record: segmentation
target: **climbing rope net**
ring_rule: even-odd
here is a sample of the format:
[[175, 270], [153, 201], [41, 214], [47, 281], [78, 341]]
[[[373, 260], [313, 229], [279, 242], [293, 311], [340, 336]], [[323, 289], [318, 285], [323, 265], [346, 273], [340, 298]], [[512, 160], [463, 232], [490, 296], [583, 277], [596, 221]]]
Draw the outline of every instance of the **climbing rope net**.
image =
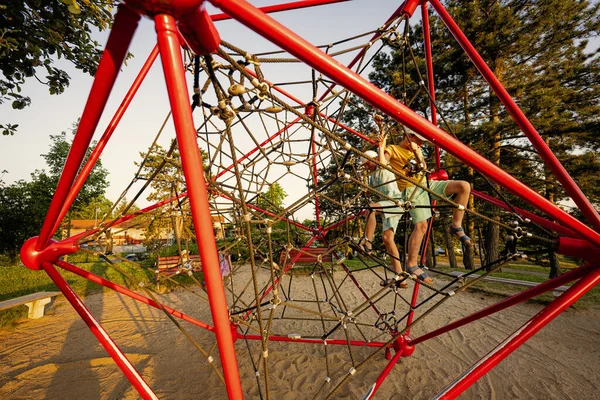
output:
[[[365, 252], [360, 242], [371, 199], [382, 198], [393, 201], [402, 211], [403, 220], [396, 239], [404, 251], [411, 229], [408, 211], [415, 206], [409, 200], [392, 199], [367, 184], [365, 173], [359, 166], [366, 150], [374, 148], [376, 131], [360, 132], [345, 124], [349, 112], [357, 109], [373, 115], [377, 110], [314, 69], [306, 68], [304, 77], [294, 71], [294, 81], [270, 82], [268, 68], [283, 69], [302, 62], [286, 51], [253, 54], [224, 41], [213, 53], [200, 56], [185, 50], [185, 68], [193, 77], [192, 109], [196, 125], [196, 144], [203, 156], [203, 183], [181, 172], [185, 167], [181, 154], [189, 150], [176, 140], [162, 153], [156, 145], [170, 114], [140, 163], [138, 171], [113, 208], [125, 198], [132, 198], [120, 215], [75, 238], [76, 248], [118, 231], [120, 223], [155, 225], [172, 230], [178, 250], [177, 261], [164, 270], [159, 265], [137, 264], [157, 278], [140, 281], [129, 274], [116, 260], [120, 257], [92, 250], [82, 250], [99, 256], [110, 266], [127, 276], [137, 293], [95, 276], [97, 282], [160, 309], [207, 360], [216, 375], [228, 386], [230, 378], [222, 373], [217, 345], [208, 345], [191, 331], [197, 327], [205, 329], [207, 338], [217, 330], [211, 324], [178, 311], [160, 291], [160, 286], [179, 287], [208, 309], [213, 292], [207, 288], [207, 276], [195, 273], [189, 243], [196, 242], [202, 255], [201, 235], [215, 235], [230, 328], [238, 364], [252, 365], [254, 372], [249, 393], [261, 398], [272, 398], [271, 379], [278, 365], [272, 354], [282, 341], [297, 343], [298, 349], [318, 355], [312, 367], [322, 369], [309, 397], [333, 399], [346, 382], [383, 356], [393, 365], [400, 356], [410, 356], [418, 343], [473, 320], [473, 316], [415, 339], [410, 337], [411, 329], [444, 303], [515, 259], [552, 251], [556, 243], [555, 223], [530, 222], [535, 215], [516, 208], [498, 189], [492, 203], [515, 217], [508, 224], [469, 209], [465, 210], [473, 219], [498, 224], [507, 231], [506, 248], [496, 260], [481, 260], [480, 266], [459, 277], [430, 268], [437, 273], [434, 285], [425, 283], [405, 272], [397, 273], [390, 265], [392, 255], [376, 245], [376, 252]], [[398, 12], [382, 28], [318, 47], [333, 58], [357, 54], [352, 64], [354, 72], [365, 74], [376, 54], [392, 49], [406, 54], [406, 62], [413, 64], [421, 80], [414, 94], [405, 92], [401, 101], [408, 106], [420, 95], [435, 103], [413, 54], [408, 13]], [[189, 192], [191, 186], [204, 184], [214, 232], [195, 229]], [[136, 199], [161, 186], [163, 196], [158, 203], [134, 212], [130, 211]], [[429, 179], [417, 181], [373, 160], [376, 164], [429, 193]], [[517, 296], [515, 303], [562, 284], [568, 277]], [[388, 119], [382, 129], [392, 133], [392, 140], [400, 140], [403, 127]], [[438, 212], [462, 206], [444, 197], [430, 207]], [[386, 369], [376, 382], [362, 383], [369, 399], [390, 371]], [[91, 279], [92, 275], [60, 259], [54, 264]], [[291, 93], [297, 88], [312, 95], [310, 101], [301, 101]], [[279, 188], [288, 194], [284, 205], [272, 193]], [[522, 242], [528, 246], [526, 253], [517, 248]], [[423, 262], [428, 244], [426, 240], [422, 249]], [[408, 290], [398, 287], [403, 282], [410, 283]], [[189, 276], [185, 285], [177, 276]], [[399, 260], [405, 266], [405, 254]]]

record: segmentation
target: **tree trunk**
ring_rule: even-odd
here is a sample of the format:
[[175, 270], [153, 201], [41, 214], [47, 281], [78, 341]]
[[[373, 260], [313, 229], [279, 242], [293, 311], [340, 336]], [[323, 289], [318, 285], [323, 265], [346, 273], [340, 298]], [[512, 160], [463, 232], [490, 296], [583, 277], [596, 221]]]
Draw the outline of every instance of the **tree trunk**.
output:
[[430, 239], [427, 247], [426, 254], [426, 263], [425, 265], [430, 269], [435, 268], [436, 263], [435, 261], [434, 248], [434, 244], [432, 239], [433, 235], [433, 232], [430, 236]]
[[[488, 265], [499, 258], [499, 225], [492, 222], [488, 222], [486, 227], [485, 244], [486, 256], [485, 261], [486, 265]], [[499, 217], [494, 217], [495, 220], [499, 220]], [[487, 270], [491, 269], [488, 266]]]
[[[470, 80], [468, 76], [464, 84], [463, 91], [464, 119], [466, 128], [471, 126], [471, 120], [469, 110], [470, 101], [469, 92], [469, 86]], [[475, 246], [472, 247], [464, 246], [463, 263], [467, 270], [472, 270], [474, 267], [474, 252]], [[470, 213], [465, 213], [465, 223], [464, 224], [465, 234], [472, 238], [474, 245], [475, 243], [475, 229], [474, 220]], [[474, 171], [472, 167], [467, 167], [467, 180], [473, 187], [474, 177]], [[474, 211], [474, 201], [473, 196], [470, 195], [466, 209]], [[472, 141], [470, 138], [467, 145], [472, 148]]]
[[455, 257], [454, 247], [450, 233], [445, 229], [444, 232], [444, 237], [446, 246], [446, 250], [448, 257], [450, 268], [457, 268], [456, 255]]
[[550, 278], [551, 279], [560, 276], [562, 273], [559, 260], [556, 253], [553, 251], [549, 253], [550, 271], [549, 279]]

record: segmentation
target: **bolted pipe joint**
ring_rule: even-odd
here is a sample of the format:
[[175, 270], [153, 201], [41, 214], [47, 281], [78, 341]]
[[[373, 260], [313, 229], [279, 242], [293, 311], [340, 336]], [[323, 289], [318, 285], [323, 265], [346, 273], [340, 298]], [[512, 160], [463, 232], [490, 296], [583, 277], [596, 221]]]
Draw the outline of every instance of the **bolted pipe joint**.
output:
[[402, 14], [407, 16], [408, 18], [412, 17], [417, 7], [418, 6], [424, 1], [422, 0], [405, 0], [402, 11]]
[[59, 258], [65, 255], [75, 253], [78, 249], [78, 247], [74, 241], [69, 240], [58, 242], [51, 239], [50, 243], [47, 247], [39, 251], [35, 249], [38, 237], [37, 236], [29, 239], [24, 243], [20, 251], [20, 257], [24, 265], [28, 268], [34, 270], [42, 270], [42, 264], [46, 262], [53, 263], [57, 262]]
[[412, 355], [415, 349], [414, 345], [410, 345], [411, 339], [408, 335], [401, 335], [393, 342], [393, 347], [395, 351], [401, 353], [401, 357], [408, 357]]
[[168, 14], [178, 19], [185, 15], [193, 12], [201, 6], [204, 0], [165, 0], [157, 1], [135, 0], [125, 0], [126, 5], [141, 15], [144, 15], [149, 17], [153, 17], [158, 14]]

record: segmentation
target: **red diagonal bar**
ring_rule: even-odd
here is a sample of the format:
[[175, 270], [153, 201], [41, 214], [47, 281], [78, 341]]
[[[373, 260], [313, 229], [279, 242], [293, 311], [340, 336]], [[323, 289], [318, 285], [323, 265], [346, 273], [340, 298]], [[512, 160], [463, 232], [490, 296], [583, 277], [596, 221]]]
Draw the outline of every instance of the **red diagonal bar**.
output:
[[[312, 344], [323, 344], [326, 342], [327, 345], [347, 345], [365, 347], [382, 347], [387, 343], [381, 342], [364, 341], [354, 340], [350, 340], [350, 341], [338, 339], [328, 339], [324, 341], [323, 339], [313, 339], [305, 338], [295, 339], [285, 336], [268, 336], [267, 340], [271, 341], [286, 342], [309, 343]], [[238, 338], [242, 339], [244, 338], [250, 340], [262, 340], [262, 337], [259, 335], [245, 335], [241, 333], [238, 333]]]
[[131, 290], [103, 278], [97, 275], [66, 262], [58, 260], [56, 265], [62, 268], [80, 276], [90, 281], [111, 289], [116, 291], [138, 301], [160, 310], [164, 309], [165, 311], [174, 316], [192, 324], [212, 332], [214, 332], [214, 327], [179, 311], [162, 304], [160, 304], [149, 298], [141, 295]]
[[42, 264], [43, 268], [46, 272], [90, 329], [99, 342], [104, 348], [119, 367], [141, 396], [145, 399], [158, 399], [151, 389], [124, 354], [98, 322], [82, 301], [58, 272], [51, 263], [46, 262]]
[[335, 125], [340, 127], [349, 132], [359, 137], [363, 140], [373, 145], [378, 144], [373, 140], [371, 139], [367, 136], [344, 124], [333, 118], [322, 113], [319, 114], [324, 118], [326, 118], [330, 121], [335, 123]]
[[[304, 1], [299, 1], [274, 5], [270, 6], [260, 7], [259, 9], [265, 13], [274, 13], [278, 12], [291, 10], [311, 7], [331, 4], [350, 1], [351, 0], [302, 0]], [[211, 15], [211, 19], [216, 22], [219, 21], [232, 19], [229, 15], [223, 13], [219, 14]]]
[[564, 285], [580, 278], [591, 271], [591, 266], [584, 266], [571, 271], [551, 280], [549, 280], [488, 307], [436, 330], [414, 339], [410, 340], [408, 344], [413, 346], [465, 325], [482, 318], [538, 296], [559, 286]]
[[[240, 163], [249, 157], [261, 148], [270, 142], [275, 138], [279, 136], [295, 124], [302, 118], [298, 117], [277, 132], [261, 143], [259, 145], [236, 161], [236, 163]], [[214, 177], [213, 180], [216, 180], [234, 167], [235, 163], [226, 168]]]
[[211, 0], [212, 3], [255, 31], [337, 82], [401, 123], [421, 134], [434, 144], [438, 145], [468, 165], [487, 175], [500, 185], [537, 207], [563, 224], [570, 227], [581, 237], [600, 247], [600, 235], [573, 217], [557, 207], [546, 199], [465, 145], [461, 143], [378, 88], [367, 81], [362, 77], [340, 64], [288, 29], [246, 2], [239, 0]]
[[485, 356], [477, 363], [438, 394], [434, 399], [455, 399], [476, 381], [509, 355], [527, 340], [550, 322], [557, 316], [600, 282], [600, 271], [596, 265], [591, 271], [590, 271], [569, 289], [527, 322], [493, 350]]
[[[281, 220], [283, 220], [290, 224], [305, 230], [314, 234], [315, 233], [315, 229], [306, 226], [293, 220], [287, 219], [289, 218], [285, 218]], [[269, 211], [253, 205], [248, 203], [247, 202], [247, 207], [270, 216], [275, 218], [277, 215]], [[219, 196], [224, 198], [230, 201], [234, 201], [230, 197], [223, 193], [215, 191]]]
[[106, 47], [99, 64], [94, 81], [70, 150], [41, 230], [36, 243], [36, 250], [42, 250], [54, 233], [54, 227], [61, 223], [58, 218], [65, 200], [68, 195], [76, 175], [81, 165], [113, 86], [140, 18], [140, 16], [125, 6], [120, 6], [115, 18], [113, 26]]
[[239, 399], [243, 397], [236, 353], [234, 348], [227, 303], [220, 270], [219, 261], [207, 193], [202, 160], [197, 141], [188, 92], [175, 19], [171, 15], [159, 14], [154, 17], [162, 63], [181, 157], [182, 167], [187, 185], [192, 218], [197, 235], [197, 239], [209, 300], [228, 396], [231, 399]]
[[176, 200], [187, 196], [187, 192], [181, 194], [154, 204], [145, 208], [117, 219], [117, 220], [110, 222], [108, 225], [96, 228], [76, 235], [82, 238], [90, 236], [98, 232], [102, 229], [110, 227], [117, 226], [122, 223], [130, 220], [137, 216], [142, 215], [148, 212], [161, 207]]
[[[566, 227], [557, 224], [537, 215], [519, 208], [517, 207], [513, 207], [516, 212], [522, 217], [526, 218], [543, 227], [569, 237], [576, 237], [577, 235], [573, 231]], [[512, 212], [512, 209], [504, 202], [482, 193], [475, 190], [470, 191], [474, 196], [504, 209]]]
[[101, 138], [92, 152], [88, 160], [77, 177], [63, 205], [53, 230], [56, 231], [59, 227], [61, 222], [66, 215], [72, 203], [87, 179], [93, 168], [98, 160], [124, 114], [134, 97], [158, 55], [158, 46], [156, 44], [123, 100]]
[[533, 145], [569, 195], [578, 206], [583, 214], [596, 230], [600, 232], [600, 216], [596, 210], [545, 142], [494, 74], [446, 10], [439, 0], [431, 0], [430, 2], [452, 34], [464, 50], [503, 104]]

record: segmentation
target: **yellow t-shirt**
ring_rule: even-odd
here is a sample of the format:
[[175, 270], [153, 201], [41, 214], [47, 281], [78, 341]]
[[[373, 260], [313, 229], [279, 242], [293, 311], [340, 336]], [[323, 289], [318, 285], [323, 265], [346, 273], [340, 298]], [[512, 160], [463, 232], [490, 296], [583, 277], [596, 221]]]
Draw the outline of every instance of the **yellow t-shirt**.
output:
[[[390, 166], [400, 174], [408, 176], [408, 170], [407, 165], [410, 160], [416, 159], [414, 151], [409, 149], [404, 148], [399, 145], [391, 145], [386, 148], [386, 152], [390, 154]], [[397, 182], [398, 189], [401, 191], [409, 187], [414, 185], [406, 180], [398, 179]], [[410, 177], [414, 180], [420, 181], [422, 177], [422, 173]], [[422, 157], [421, 149], [417, 147], [415, 151]]]

